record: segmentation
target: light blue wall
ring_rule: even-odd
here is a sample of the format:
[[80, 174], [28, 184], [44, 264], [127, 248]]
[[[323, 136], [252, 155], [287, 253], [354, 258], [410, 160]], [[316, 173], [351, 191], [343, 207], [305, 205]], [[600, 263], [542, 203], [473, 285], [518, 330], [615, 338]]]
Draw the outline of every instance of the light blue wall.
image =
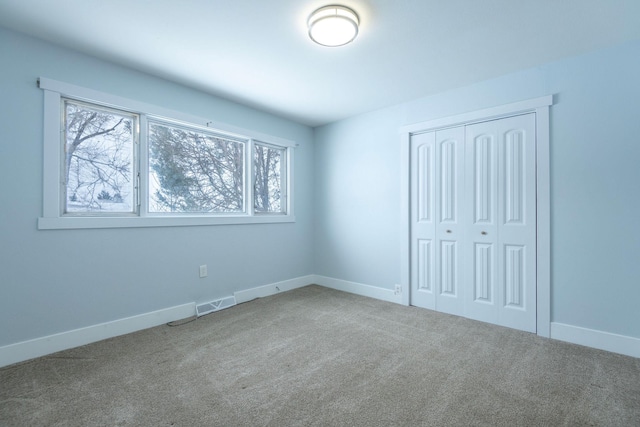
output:
[[557, 95], [551, 111], [551, 156], [552, 321], [640, 338], [640, 190], [640, 45], [640, 41], [569, 59], [352, 118], [315, 129], [316, 190], [315, 273], [327, 276], [387, 288], [400, 281], [400, 149], [399, 128], [405, 125], [550, 94]]
[[[313, 273], [390, 289], [400, 280], [400, 126], [548, 94], [557, 94], [551, 116], [552, 288], [552, 321], [640, 338], [640, 319], [637, 307], [640, 296], [640, 128], [638, 101], [640, 97], [640, 41], [558, 62], [341, 121], [316, 130], [150, 76], [0, 29], [0, 177], [3, 187], [0, 215], [0, 323], [0, 346], [190, 302], [211, 300], [239, 290]], [[42, 212], [42, 93], [34, 83], [42, 76], [298, 141], [295, 157], [296, 224], [97, 230], [36, 230], [36, 221]], [[209, 264], [209, 278], [198, 279], [198, 265]]]
[[[191, 302], [202, 302], [230, 295], [235, 291], [311, 274], [313, 265], [311, 244], [313, 229], [313, 132], [311, 128], [220, 99], [159, 79], [26, 37], [0, 28], [0, 181], [2, 185], [0, 215], [0, 325], [0, 346]], [[36, 87], [36, 79], [41, 76], [81, 86], [296, 141], [300, 146], [295, 149], [295, 200], [296, 224], [285, 224], [95, 230], [36, 230], [36, 220], [42, 213], [43, 113], [43, 92]], [[207, 263], [210, 277], [203, 279], [198, 278], [198, 265]]]

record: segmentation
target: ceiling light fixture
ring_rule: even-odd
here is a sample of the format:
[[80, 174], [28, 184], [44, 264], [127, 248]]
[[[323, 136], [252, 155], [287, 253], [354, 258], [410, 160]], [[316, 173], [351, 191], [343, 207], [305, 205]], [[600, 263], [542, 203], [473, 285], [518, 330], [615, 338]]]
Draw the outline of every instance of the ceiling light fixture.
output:
[[349, 43], [355, 39], [358, 33], [359, 23], [358, 15], [351, 9], [344, 6], [336, 5], [330, 5], [318, 9], [312, 13], [308, 19], [308, 33], [310, 38], [315, 42], [323, 46], [334, 47], [341, 46]]

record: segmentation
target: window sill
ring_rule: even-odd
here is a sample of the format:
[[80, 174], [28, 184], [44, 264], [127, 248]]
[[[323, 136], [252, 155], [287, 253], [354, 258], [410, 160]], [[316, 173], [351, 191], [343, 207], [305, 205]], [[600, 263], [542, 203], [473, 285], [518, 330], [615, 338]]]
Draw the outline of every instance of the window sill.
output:
[[217, 217], [211, 216], [157, 217], [56, 217], [52, 218], [46, 217], [42, 217], [38, 218], [38, 230], [57, 229], [85, 229], [163, 227], [200, 226], [247, 224], [290, 223], [295, 222], [295, 216], [289, 215], [256, 215], [254, 216], [221, 216]]

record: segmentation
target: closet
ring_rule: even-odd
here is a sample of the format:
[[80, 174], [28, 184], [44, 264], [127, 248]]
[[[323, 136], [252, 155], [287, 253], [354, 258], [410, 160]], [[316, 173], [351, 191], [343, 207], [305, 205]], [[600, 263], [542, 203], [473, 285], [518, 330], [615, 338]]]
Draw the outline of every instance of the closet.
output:
[[497, 119], [410, 134], [410, 304], [522, 330], [536, 332], [536, 121], [535, 112]]

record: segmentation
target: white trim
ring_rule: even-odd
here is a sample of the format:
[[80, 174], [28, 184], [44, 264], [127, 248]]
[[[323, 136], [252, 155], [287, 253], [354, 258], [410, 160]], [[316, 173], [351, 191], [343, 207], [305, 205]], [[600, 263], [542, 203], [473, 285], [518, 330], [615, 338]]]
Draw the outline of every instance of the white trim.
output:
[[[98, 341], [134, 332], [192, 316], [196, 314], [196, 302], [185, 304], [125, 318], [33, 339], [0, 347], [0, 367], [1, 367]], [[314, 284], [316, 275], [309, 275], [240, 291], [233, 293], [237, 304], [249, 301], [256, 298], [264, 297], [278, 293]]]
[[537, 245], [537, 306], [536, 334], [549, 338], [551, 314], [550, 312], [551, 300], [550, 263], [551, 259], [550, 246], [550, 183], [549, 172], [550, 168], [549, 149], [550, 144], [549, 131], [549, 106], [553, 104], [553, 94], [540, 97], [453, 116], [423, 122], [401, 127], [401, 190], [401, 252], [401, 270], [402, 302], [408, 304], [410, 300], [410, 191], [410, 146], [411, 135], [444, 128], [470, 124], [521, 114], [535, 112], [536, 116], [537, 149], [536, 153], [537, 199], [536, 209]]
[[287, 172], [285, 198], [286, 196], [286, 214], [291, 218], [295, 220], [295, 215], [293, 199], [294, 189], [294, 154], [293, 156], [294, 150], [290, 149], [286, 151], [286, 168]]
[[536, 252], [537, 307], [537, 335], [545, 337], [550, 337], [551, 309], [551, 254], [550, 181], [550, 148], [549, 105], [536, 108], [536, 190], [537, 194], [536, 207]]
[[52, 218], [44, 217], [38, 218], [38, 229], [78, 229], [101, 228], [129, 228], [136, 227], [140, 228], [147, 227], [197, 226], [220, 225], [243, 224], [282, 223], [295, 222], [295, 216], [282, 214], [274, 215], [261, 214], [252, 216], [247, 215], [239, 216], [212, 216], [208, 217], [200, 216], [175, 216], [167, 217], [153, 216], [107, 217], [56, 217]]
[[625, 355], [633, 357], [640, 358], [640, 339], [632, 337], [579, 327], [556, 322], [550, 323], [550, 337], [559, 340]]
[[395, 295], [393, 290], [344, 280], [318, 275], [314, 275], [314, 283], [324, 287], [359, 295], [385, 301], [400, 304], [402, 304], [402, 296], [404, 292], [399, 295]]
[[34, 358], [98, 341], [156, 326], [172, 321], [189, 317], [195, 315], [195, 303], [188, 303], [130, 317], [81, 328], [0, 347], [0, 367], [28, 360]]
[[47, 78], [39, 77], [38, 82], [40, 88], [64, 96], [93, 103], [97, 102], [115, 108], [123, 109], [140, 114], [144, 114], [170, 121], [181, 122], [192, 125], [198, 125], [206, 129], [223, 131], [227, 133], [239, 135], [282, 146], [291, 147], [298, 146], [295, 142], [284, 138], [278, 137], [216, 121], [192, 115], [123, 97], [102, 92]]
[[[16, 363], [109, 338], [134, 332], [195, 315], [196, 302], [177, 306], [60, 333], [0, 347], [0, 367], [7, 366]], [[237, 304], [314, 284], [328, 288], [372, 298], [393, 303], [404, 304], [404, 287], [401, 295], [394, 295], [394, 290], [313, 274], [240, 291], [234, 293]], [[640, 358], [640, 339], [632, 337], [615, 334], [553, 322], [550, 326], [550, 338]]]
[[411, 198], [410, 177], [410, 164], [411, 159], [410, 142], [410, 133], [406, 132], [401, 135], [400, 159], [401, 157], [400, 173], [401, 189], [400, 193], [401, 205], [400, 210], [401, 216], [400, 221], [401, 229], [403, 233], [400, 237], [401, 246], [400, 251], [400, 260], [401, 264], [400, 279], [400, 283], [402, 290], [402, 305], [410, 306], [410, 252], [411, 242], [410, 235], [404, 231], [410, 230], [410, 202]]
[[[148, 173], [150, 169], [149, 166], [149, 156], [148, 131], [149, 117], [145, 115], [139, 115], [139, 127], [138, 140], [139, 148], [138, 152], [139, 170], [140, 177], [138, 179], [137, 200], [138, 204], [137, 208], [137, 212], [140, 218], [144, 218], [148, 215], [149, 209], [149, 184]], [[142, 179], [142, 173], [146, 174], [147, 179]]]
[[61, 192], [61, 166], [63, 161], [61, 157], [60, 142], [60, 122], [61, 118], [60, 95], [54, 92], [44, 90], [44, 111], [43, 136], [44, 140], [43, 149], [43, 216], [48, 217], [57, 217], [61, 215], [60, 206], [62, 197]]
[[238, 304], [250, 301], [256, 299], [274, 295], [281, 292], [303, 287], [314, 283], [312, 274], [307, 276], [303, 276], [296, 278], [274, 283], [239, 291], [233, 293]]
[[420, 133], [441, 128], [451, 127], [464, 124], [472, 124], [476, 122], [480, 122], [531, 112], [535, 112], [540, 107], [549, 106], [553, 104], [553, 94], [540, 97], [516, 102], [475, 111], [464, 113], [458, 115], [435, 119], [404, 126], [400, 130], [401, 133]]

